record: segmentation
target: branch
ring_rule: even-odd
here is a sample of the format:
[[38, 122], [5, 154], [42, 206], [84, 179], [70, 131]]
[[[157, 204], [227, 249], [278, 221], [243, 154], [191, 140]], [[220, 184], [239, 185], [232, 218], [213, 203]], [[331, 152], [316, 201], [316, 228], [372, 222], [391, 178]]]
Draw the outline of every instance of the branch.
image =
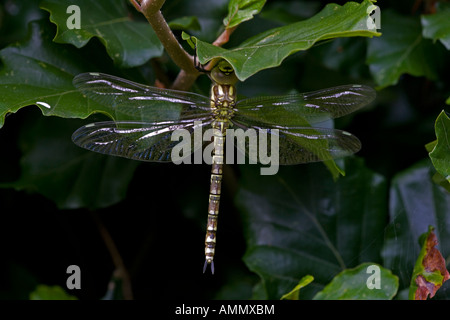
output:
[[122, 281], [122, 290], [123, 296], [125, 300], [133, 300], [130, 277], [125, 266], [121, 256], [111, 236], [106, 228], [96, 213], [92, 211], [92, 217], [95, 222], [96, 223], [101, 236], [110, 254], [112, 259], [115, 266], [114, 276]]
[[200, 74], [194, 65], [192, 56], [187, 53], [178, 42], [163, 16], [160, 10], [165, 1], [166, 0], [142, 0], [140, 4], [135, 0], [130, 0], [137, 10], [141, 12], [146, 17], [166, 51], [176, 65], [182, 69], [172, 87], [172, 88], [180, 90], [185, 90], [189, 89], [199, 75]]

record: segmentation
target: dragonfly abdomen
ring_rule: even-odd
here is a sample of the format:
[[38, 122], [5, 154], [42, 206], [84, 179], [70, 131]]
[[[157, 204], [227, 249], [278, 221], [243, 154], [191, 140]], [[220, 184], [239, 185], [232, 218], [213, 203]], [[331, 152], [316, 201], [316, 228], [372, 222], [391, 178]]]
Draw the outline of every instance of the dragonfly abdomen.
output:
[[215, 118], [212, 124], [214, 141], [214, 148], [212, 154], [212, 161], [211, 180], [208, 211], [207, 230], [205, 240], [205, 257], [206, 259], [203, 271], [204, 273], [209, 264], [211, 267], [211, 272], [214, 273], [214, 265], [213, 261], [215, 252], [217, 225], [219, 209], [222, 177], [222, 171], [224, 160], [224, 151], [226, 131], [230, 125], [230, 121], [234, 112], [233, 108], [235, 105], [236, 91], [233, 85], [228, 85], [214, 84], [211, 90], [211, 107]]

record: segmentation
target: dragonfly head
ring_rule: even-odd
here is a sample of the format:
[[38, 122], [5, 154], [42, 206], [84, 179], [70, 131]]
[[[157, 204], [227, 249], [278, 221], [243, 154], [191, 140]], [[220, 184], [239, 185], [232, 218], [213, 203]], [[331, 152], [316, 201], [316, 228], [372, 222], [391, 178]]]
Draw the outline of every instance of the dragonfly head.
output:
[[230, 63], [229, 63], [225, 60], [221, 60], [221, 61], [217, 63], [211, 71], [210, 76], [210, 77], [215, 83], [223, 85], [234, 85], [238, 80], [238, 79], [235, 74], [234, 70]]

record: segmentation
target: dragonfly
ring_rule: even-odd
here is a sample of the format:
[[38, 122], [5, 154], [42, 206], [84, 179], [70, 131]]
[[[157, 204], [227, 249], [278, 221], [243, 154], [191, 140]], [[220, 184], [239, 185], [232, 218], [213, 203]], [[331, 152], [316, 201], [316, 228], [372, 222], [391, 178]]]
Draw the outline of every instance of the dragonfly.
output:
[[[207, 144], [213, 144], [211, 168], [211, 176], [205, 242], [205, 261], [202, 273], [209, 267], [214, 275], [214, 260], [224, 157], [224, 146], [227, 130], [238, 128], [245, 130], [253, 129], [258, 136], [264, 132], [278, 139], [278, 164], [283, 165], [291, 165], [321, 161], [344, 157], [359, 151], [361, 144], [358, 138], [348, 132], [336, 129], [313, 126], [327, 120], [343, 116], [360, 109], [374, 100], [377, 93], [371, 87], [363, 85], [344, 85], [312, 92], [279, 96], [265, 96], [243, 99], [238, 101], [235, 86], [238, 81], [233, 67], [225, 60], [221, 60], [207, 73], [212, 82], [210, 97], [194, 93], [154, 87], [137, 83], [114, 76], [100, 73], [85, 73], [77, 75], [73, 80], [74, 86], [86, 96], [96, 102], [106, 106], [114, 113], [114, 120], [88, 124], [76, 130], [72, 136], [73, 142], [79, 146], [95, 152], [149, 162], [170, 162], [174, 160], [173, 150], [181, 141], [172, 138], [173, 133], [181, 129], [187, 131], [193, 143], [192, 153], [206, 149]], [[194, 144], [195, 130], [203, 130], [214, 129], [210, 141]], [[251, 143], [236, 145], [249, 158]]]

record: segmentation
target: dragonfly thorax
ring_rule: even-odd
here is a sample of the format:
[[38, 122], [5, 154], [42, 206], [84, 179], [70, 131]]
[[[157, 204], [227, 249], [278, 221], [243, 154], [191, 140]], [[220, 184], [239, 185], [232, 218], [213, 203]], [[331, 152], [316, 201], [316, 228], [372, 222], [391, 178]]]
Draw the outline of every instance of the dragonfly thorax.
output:
[[211, 93], [211, 107], [216, 121], [228, 121], [233, 117], [234, 113], [234, 108], [236, 100], [236, 92], [235, 87], [231, 85], [226, 85], [216, 84], [212, 86]]

